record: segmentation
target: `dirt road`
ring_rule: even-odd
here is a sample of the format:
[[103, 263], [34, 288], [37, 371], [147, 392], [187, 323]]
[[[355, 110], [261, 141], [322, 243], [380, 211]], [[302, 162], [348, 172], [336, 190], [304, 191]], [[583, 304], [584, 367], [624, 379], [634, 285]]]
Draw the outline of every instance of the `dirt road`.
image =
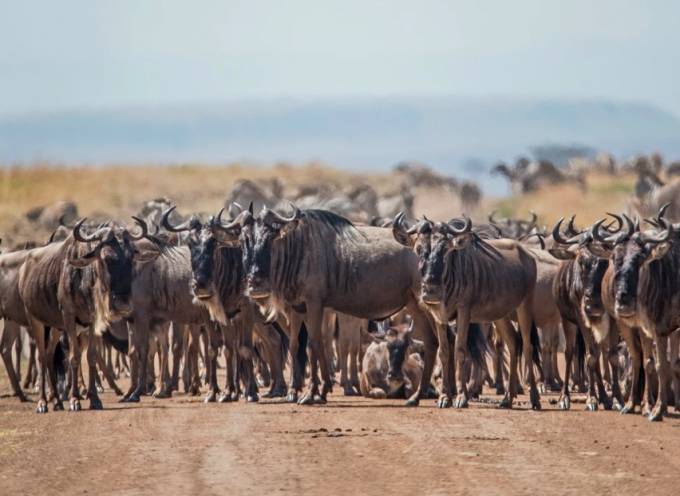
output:
[[437, 410], [432, 400], [415, 409], [402, 408], [402, 401], [377, 401], [333, 395], [326, 406], [305, 407], [263, 401], [258, 404], [203, 404], [200, 399], [179, 395], [169, 400], [144, 399], [139, 405], [120, 405], [112, 394], [104, 393], [105, 411], [33, 413], [34, 403], [20, 404], [15, 398], [0, 398], [0, 495], [22, 494], [35, 490], [43, 494], [342, 494], [605, 494], [615, 491], [674, 494], [680, 486], [680, 416], [653, 425], [638, 415], [623, 417], [614, 412], [584, 413], [582, 403], [575, 403], [571, 412], [558, 412], [549, 404], [550, 396], [544, 396], [544, 412], [527, 411], [524, 403], [512, 411], [498, 411], [492, 403], [473, 403], [468, 410]]

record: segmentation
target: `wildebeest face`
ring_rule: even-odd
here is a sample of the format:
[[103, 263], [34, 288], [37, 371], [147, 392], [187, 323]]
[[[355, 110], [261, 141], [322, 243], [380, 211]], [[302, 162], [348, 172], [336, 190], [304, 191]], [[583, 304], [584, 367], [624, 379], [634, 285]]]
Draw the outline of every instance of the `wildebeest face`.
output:
[[122, 318], [128, 316], [132, 310], [131, 298], [132, 294], [132, 285], [135, 261], [148, 262], [157, 256], [159, 252], [151, 251], [140, 252], [133, 242], [146, 235], [146, 225], [135, 219], [142, 227], [142, 235], [133, 238], [126, 229], [116, 226], [106, 227], [89, 237], [85, 238], [79, 233], [83, 220], [74, 229], [74, 238], [80, 242], [95, 242], [94, 248], [82, 257], [74, 257], [69, 260], [71, 265], [81, 268], [91, 264], [94, 268], [100, 295], [106, 302], [108, 314], [116, 318]]
[[215, 293], [214, 273], [215, 263], [215, 255], [218, 248], [218, 241], [215, 236], [213, 229], [209, 226], [202, 226], [200, 230], [191, 230], [187, 242], [190, 251], [191, 259], [192, 275], [191, 288], [195, 297], [199, 299], [210, 299]]
[[644, 263], [651, 255], [652, 250], [646, 245], [637, 241], [637, 237], [616, 246], [613, 251], [612, 260], [614, 266], [615, 308], [616, 312], [619, 317], [632, 317], [636, 311], [639, 276], [640, 270]]
[[395, 328], [390, 328], [386, 334], [386, 340], [389, 357], [389, 366], [387, 379], [392, 390], [398, 389], [404, 383], [403, 370], [403, 366], [408, 354], [411, 341], [411, 329]]
[[292, 218], [285, 218], [265, 207], [248, 227], [243, 229], [241, 241], [246, 272], [247, 293], [249, 297], [256, 299], [266, 298], [270, 296], [272, 288], [272, 264], [273, 250], [277, 249], [275, 245], [295, 230], [298, 224], [301, 213], [296, 208]]
[[603, 279], [609, 264], [608, 259], [603, 259], [596, 256], [586, 250], [581, 249], [577, 258], [578, 264], [583, 286], [582, 310], [588, 317], [592, 321], [596, 321], [602, 318], [604, 314], [604, 309], [601, 292]]
[[422, 298], [425, 303], [438, 303], [442, 300], [443, 283], [442, 285], [446, 255], [449, 251], [451, 247], [451, 240], [445, 235], [437, 234], [430, 237], [428, 250], [424, 251], [421, 259], [422, 291]]

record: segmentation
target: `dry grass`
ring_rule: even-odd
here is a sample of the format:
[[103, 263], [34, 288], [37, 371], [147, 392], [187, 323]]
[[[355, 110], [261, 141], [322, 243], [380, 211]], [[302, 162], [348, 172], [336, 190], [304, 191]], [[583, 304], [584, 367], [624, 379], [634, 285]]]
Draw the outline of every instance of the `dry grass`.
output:
[[493, 200], [487, 203], [489, 209], [497, 208], [499, 216], [510, 216], [529, 217], [528, 212], [535, 211], [539, 216], [539, 222], [552, 226], [560, 217], [575, 214], [579, 225], [590, 223], [604, 216], [606, 212], [618, 212], [625, 211], [627, 199], [632, 195], [635, 178], [632, 174], [614, 177], [602, 174], [590, 174], [587, 178], [587, 188], [585, 192], [573, 185], [563, 185], [545, 188], [540, 191], [518, 197], [510, 197], [505, 199]]
[[[242, 178], [263, 179], [278, 177], [288, 188], [302, 184], [323, 183], [344, 186], [367, 183], [376, 188], [379, 192], [396, 189], [396, 177], [387, 173], [364, 174], [345, 171], [313, 163], [300, 166], [282, 165], [264, 167], [236, 164], [221, 166], [189, 165], [169, 166], [148, 166], [72, 167], [49, 165], [41, 165], [28, 168], [0, 168], [0, 238], [4, 233], [22, 242], [28, 231], [16, 229], [22, 224], [25, 213], [33, 207], [52, 203], [59, 200], [70, 200], [77, 203], [81, 216], [107, 216], [123, 219], [138, 211], [145, 200], [166, 195], [179, 204], [182, 211], [215, 212], [223, 205], [225, 197], [237, 180]], [[626, 199], [632, 190], [634, 178], [629, 176], [613, 177], [590, 174], [586, 193], [571, 185], [548, 188], [525, 196], [500, 199], [486, 198], [477, 216], [483, 218], [485, 213], [497, 207], [501, 216], [527, 216], [530, 210], [536, 211], [545, 224], [551, 223], [564, 215], [575, 213], [582, 222], [593, 221], [607, 211], [618, 211], [624, 208]], [[460, 214], [460, 204], [449, 194], [442, 191], [419, 191], [416, 195], [416, 211], [436, 219], [447, 219]], [[28, 232], [39, 240], [49, 233]]]

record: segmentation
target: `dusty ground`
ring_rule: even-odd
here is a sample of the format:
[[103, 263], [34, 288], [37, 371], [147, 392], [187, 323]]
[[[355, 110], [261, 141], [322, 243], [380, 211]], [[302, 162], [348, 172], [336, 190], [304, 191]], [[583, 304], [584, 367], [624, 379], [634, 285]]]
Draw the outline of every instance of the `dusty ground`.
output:
[[[333, 395], [326, 406], [304, 407], [263, 401], [258, 404], [203, 404], [200, 398], [188, 398], [181, 394], [170, 400], [145, 399], [138, 405], [119, 405], [112, 393], [104, 393], [105, 410], [94, 412], [33, 414], [34, 405], [6, 397], [0, 398], [0, 494], [23, 494], [33, 490], [43, 494], [323, 494], [608, 494], [612, 492], [676, 494], [680, 485], [680, 416], [676, 415], [660, 424], [651, 424], [638, 415], [623, 417], [614, 412], [585, 413], [582, 403], [574, 403], [572, 412], [553, 411], [549, 395], [544, 396], [544, 412], [531, 412], [521, 403], [514, 411], [499, 411], [490, 403], [473, 403], [469, 410], [437, 410], [432, 400], [415, 409], [402, 408], [402, 401], [377, 401]], [[0, 391], [8, 391], [6, 380], [0, 380]]]

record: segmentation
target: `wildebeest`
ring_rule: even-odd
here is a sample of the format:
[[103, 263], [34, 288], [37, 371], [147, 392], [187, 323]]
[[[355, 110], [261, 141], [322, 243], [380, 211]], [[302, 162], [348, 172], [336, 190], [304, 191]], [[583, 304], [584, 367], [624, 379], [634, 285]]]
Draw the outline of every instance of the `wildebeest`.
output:
[[435, 359], [435, 339], [428, 316], [419, 308], [417, 297], [420, 287], [417, 259], [412, 251], [396, 242], [389, 229], [355, 225], [346, 219], [328, 211], [294, 209], [293, 214], [288, 218], [266, 208], [256, 217], [248, 209], [222, 229], [232, 233], [233, 242], [241, 242], [247, 271], [247, 295], [258, 303], [287, 314], [291, 331], [291, 347], [297, 338], [296, 333], [304, 320], [308, 332], [312, 363], [318, 359], [323, 377], [323, 388], [319, 392], [319, 385], [313, 374], [309, 389], [299, 402], [305, 404], [324, 401], [332, 383], [326, 357], [322, 349], [321, 328], [324, 308], [330, 308], [359, 318], [381, 320], [406, 307], [414, 319], [416, 328], [425, 344], [425, 364], [420, 384], [408, 401], [408, 405], [417, 405], [421, 396], [426, 394]]
[[[485, 241], [472, 230], [472, 223], [468, 218], [461, 229], [447, 223], [433, 223], [425, 220], [407, 230], [403, 225], [401, 215], [394, 223], [393, 232], [396, 239], [413, 250], [418, 255], [422, 279], [421, 300], [435, 320], [439, 345], [439, 355], [443, 370], [442, 389], [438, 403], [441, 408], [450, 406], [455, 380], [457, 393], [453, 406], [460, 408], [467, 406], [469, 398], [464, 372], [467, 355], [467, 336], [469, 323], [493, 322], [510, 349], [510, 376], [506, 394], [501, 403], [502, 407], [511, 407], [519, 386], [517, 375], [516, 336], [510, 317], [515, 311], [523, 340], [525, 375], [529, 384], [532, 408], [541, 409], [533, 371], [533, 351], [537, 333], [532, 312], [534, 287], [536, 283], [536, 260], [519, 242], [505, 239]], [[455, 319], [458, 331], [455, 342], [455, 371], [454, 357], [449, 348], [447, 337], [448, 322]]]
[[[87, 327], [89, 376], [88, 393], [91, 408], [99, 410], [102, 406], [97, 393], [95, 381], [96, 369], [96, 349], [92, 339], [96, 328], [103, 327], [106, 322], [128, 317], [131, 311], [133, 269], [135, 260], [143, 264], [155, 256], [154, 252], [141, 251], [136, 244], [146, 233], [146, 224], [135, 217], [143, 232], [137, 236], [130, 234], [127, 229], [112, 222], [99, 228], [92, 235], [82, 235], [81, 228], [86, 219], [78, 222], [66, 240], [29, 251], [19, 273], [19, 293], [25, 308], [30, 331], [36, 341], [40, 375], [40, 395], [36, 412], [47, 413], [47, 399], [45, 393], [46, 356], [45, 351], [45, 328], [50, 327], [52, 331], [61, 330], [68, 335], [71, 392], [69, 402], [71, 410], [81, 410], [77, 379], [81, 356], [77, 338], [78, 326]], [[56, 398], [55, 408], [61, 407], [60, 399]]]
[[[586, 345], [586, 357], [589, 379], [588, 396], [586, 400], [586, 409], [593, 411], [597, 409], [598, 399], [607, 410], [612, 406], [606, 392], [599, 363], [599, 350], [598, 345], [607, 339], [615, 345], [619, 335], [608, 324], [601, 293], [602, 281], [609, 262], [600, 259], [592, 253], [597, 247], [597, 242], [587, 231], [577, 232], [573, 225], [573, 217], [569, 223], [569, 237], [565, 238], [561, 230], [564, 219], [560, 220], [553, 229], [554, 246], [549, 250], [553, 256], [563, 261], [553, 285], [553, 292], [561, 314], [566, 344], [565, 354], [566, 366], [562, 394], [558, 404], [563, 409], [569, 409], [571, 402], [569, 383], [573, 355], [578, 332], [583, 338]], [[617, 384], [613, 384], [613, 394], [621, 402], [622, 397]]]
[[658, 377], [658, 392], [656, 396], [656, 402], [648, 418], [653, 421], [660, 421], [667, 412], [668, 400], [668, 391], [667, 386], [671, 378], [671, 370], [668, 358], [668, 341], [670, 336], [680, 325], [680, 248], [676, 229], [680, 228], [662, 219], [663, 207], [658, 216], [663, 229], [659, 232], [641, 232], [629, 217], [625, 215], [625, 230], [610, 236], [603, 237], [597, 228], [592, 231], [594, 235], [602, 238], [603, 242], [613, 245], [611, 252], [611, 262], [613, 269], [613, 292], [615, 317], [631, 327], [639, 326], [648, 338], [652, 339], [656, 348], [655, 360]]
[[[245, 362], [246, 382], [248, 386], [247, 397], [248, 401], [255, 401], [257, 396], [252, 369], [252, 331], [256, 332], [264, 346], [268, 364], [272, 370], [274, 381], [269, 395], [279, 396], [285, 393], [286, 386], [283, 376], [283, 363], [280, 352], [282, 344], [280, 335], [273, 326], [265, 323], [257, 314], [251, 303], [244, 295], [244, 273], [241, 248], [229, 246], [229, 240], [222, 242], [224, 235], [220, 224], [221, 214], [202, 224], [196, 217], [178, 226], [173, 226], [168, 220], [174, 206], [163, 213], [162, 226], [172, 232], [188, 232], [187, 243], [191, 258], [191, 291], [197, 303], [207, 309], [213, 321], [222, 325], [224, 345], [236, 352], [234, 358], [239, 362]], [[215, 373], [216, 367], [216, 353], [211, 357], [210, 380], [210, 391], [207, 401], [215, 401], [218, 392]], [[250, 355], [238, 359], [238, 354]], [[226, 396], [221, 396], [222, 401], [226, 400]]]
[[413, 328], [401, 327], [389, 327], [383, 340], [377, 340], [370, 344], [364, 355], [360, 377], [360, 388], [362, 395], [375, 399], [392, 398], [409, 398], [417, 388], [421, 380], [424, 364], [419, 354], [414, 350], [412, 334]]

